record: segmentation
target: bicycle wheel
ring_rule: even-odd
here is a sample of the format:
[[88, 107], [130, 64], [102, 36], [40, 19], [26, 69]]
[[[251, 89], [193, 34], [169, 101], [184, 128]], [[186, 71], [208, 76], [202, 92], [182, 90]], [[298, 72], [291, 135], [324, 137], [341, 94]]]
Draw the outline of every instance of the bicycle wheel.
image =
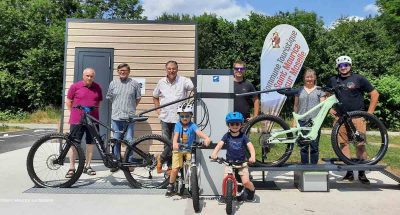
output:
[[233, 181], [230, 179], [229, 178], [226, 182], [226, 194], [225, 198], [226, 206], [226, 213], [228, 214], [232, 214], [233, 206]]
[[[290, 129], [289, 125], [284, 121], [280, 118], [275, 116], [269, 115], [261, 115], [256, 117], [249, 121], [244, 129], [244, 132], [248, 137], [253, 144], [256, 152], [256, 165], [261, 166], [279, 166], [286, 162], [290, 156], [293, 150], [294, 144], [277, 143], [270, 143], [268, 140], [274, 132], [277, 132]], [[286, 134], [277, 136], [276, 139], [284, 140], [289, 139], [293, 137], [293, 133], [288, 133]]]
[[195, 212], [197, 213], [200, 211], [200, 207], [199, 192], [200, 192], [198, 182], [197, 168], [196, 166], [192, 166], [191, 168], [190, 179], [190, 190], [193, 203], [193, 207]]
[[[357, 131], [353, 132], [349, 129], [348, 122], [342, 119], [340, 119], [336, 122], [332, 130], [331, 139], [332, 146], [337, 156], [346, 164], [376, 164], [383, 158], [387, 150], [389, 142], [388, 137], [387, 130], [382, 122], [375, 116], [363, 111], [356, 111], [348, 113]], [[342, 143], [348, 142], [347, 146]], [[349, 158], [346, 154], [350, 154]]]
[[[69, 187], [77, 181], [82, 173], [84, 166], [85, 158], [82, 149], [74, 143], [69, 141], [66, 135], [61, 133], [52, 133], [41, 138], [34, 143], [29, 152], [27, 158], [27, 171], [32, 181], [39, 187]], [[75, 174], [70, 178], [64, 177], [70, 168], [70, 162], [69, 155], [65, 158], [62, 165], [56, 164], [54, 162], [65, 148], [67, 144], [71, 144], [70, 153], [73, 149], [76, 151], [75, 168]]]
[[[169, 176], [164, 172], [158, 174], [156, 169], [157, 161], [156, 156], [153, 152], [147, 153], [146, 152], [144, 157], [136, 153], [129, 147], [127, 147], [124, 157], [124, 163], [130, 163], [133, 165], [127, 169], [123, 170], [126, 178], [133, 188], [147, 188], [151, 189], [156, 188], [165, 188], [168, 184]], [[143, 136], [137, 139], [133, 144], [140, 149], [146, 151], [150, 151], [151, 146], [157, 145], [164, 146], [166, 143], [168, 147], [172, 147], [170, 143], [167, 139], [160, 135], [156, 135], [152, 134]]]

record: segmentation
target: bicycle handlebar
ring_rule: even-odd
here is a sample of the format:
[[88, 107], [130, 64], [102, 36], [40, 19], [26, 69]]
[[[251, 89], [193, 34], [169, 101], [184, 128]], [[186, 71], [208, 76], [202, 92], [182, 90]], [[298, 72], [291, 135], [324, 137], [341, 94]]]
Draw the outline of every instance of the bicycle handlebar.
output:
[[99, 107], [93, 106], [83, 106], [79, 104], [80, 105], [78, 105], [72, 108], [80, 109], [78, 110], [82, 110], [86, 113], [89, 113], [96, 109], [97, 108]]
[[[205, 142], [199, 142], [195, 141], [191, 144], [190, 148], [202, 148], [204, 143]], [[185, 144], [179, 143], [178, 146], [179, 150], [185, 149], [187, 146], [187, 144]]]
[[228, 161], [225, 159], [221, 157], [217, 157], [216, 159], [212, 159], [210, 155], [209, 158], [210, 158], [212, 162], [218, 162], [220, 164], [224, 163], [225, 165], [234, 166], [239, 166], [246, 162], [249, 162], [246, 160], [240, 160], [232, 161]]

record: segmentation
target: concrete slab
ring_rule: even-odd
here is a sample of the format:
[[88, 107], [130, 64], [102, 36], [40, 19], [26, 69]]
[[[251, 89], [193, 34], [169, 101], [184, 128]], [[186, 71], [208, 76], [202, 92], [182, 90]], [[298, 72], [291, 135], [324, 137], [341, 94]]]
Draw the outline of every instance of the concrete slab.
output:
[[[22, 149], [0, 154], [0, 168], [2, 172], [0, 179], [0, 214], [51, 214], [56, 213], [61, 215], [74, 213], [85, 214], [115, 214], [123, 213], [144, 214], [194, 214], [190, 198], [177, 196], [166, 198], [163, 193], [147, 193], [143, 192], [137, 193], [112, 192], [92, 193], [54, 193], [50, 192], [36, 193], [26, 192], [34, 186], [26, 172], [26, 158], [29, 148]], [[267, 172], [267, 180], [273, 180], [281, 190], [257, 190], [256, 195], [256, 202], [235, 203], [235, 214], [364, 214], [400, 214], [400, 187], [398, 183], [378, 172], [368, 172], [367, 176], [371, 179], [371, 185], [363, 185], [356, 180], [352, 183], [339, 181], [345, 172], [332, 172], [330, 177], [331, 187], [330, 192], [323, 193], [319, 192], [301, 192], [293, 186], [293, 172]], [[93, 166], [98, 174], [94, 177], [83, 175], [81, 181], [99, 185], [103, 183], [114, 183], [120, 186], [125, 182], [122, 171], [112, 174], [100, 163]], [[215, 198], [205, 196], [202, 200], [202, 209], [201, 214], [225, 214], [225, 205]], [[255, 180], [260, 180], [260, 175], [255, 175]]]

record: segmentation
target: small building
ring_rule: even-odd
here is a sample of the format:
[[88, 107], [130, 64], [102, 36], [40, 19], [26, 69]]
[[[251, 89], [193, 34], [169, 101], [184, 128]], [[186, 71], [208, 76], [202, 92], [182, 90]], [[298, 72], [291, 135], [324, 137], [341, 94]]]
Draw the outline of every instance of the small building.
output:
[[[82, 70], [90, 66], [96, 70], [95, 81], [100, 84], [103, 90], [103, 100], [100, 110], [100, 121], [107, 125], [111, 125], [111, 105], [105, 97], [109, 84], [114, 78], [118, 78], [117, 66], [122, 63], [128, 63], [131, 68], [130, 76], [142, 82], [145, 90], [138, 108], [137, 113], [154, 107], [152, 97], [152, 93], [159, 79], [166, 76], [165, 63], [170, 60], [176, 60], [179, 65], [179, 76], [194, 77], [197, 66], [197, 40], [196, 25], [192, 23], [179, 23], [148, 21], [99, 20], [83, 19], [67, 19], [66, 26], [65, 41], [63, 103], [64, 110], [60, 129], [65, 132], [69, 132], [69, 112], [65, 104], [66, 97], [69, 87], [75, 82], [82, 80]], [[161, 134], [161, 127], [156, 112], [151, 112], [145, 115], [150, 116], [149, 121], [136, 123], [135, 130], [135, 137], [145, 134]], [[151, 151], [161, 151], [162, 146], [149, 146]], [[100, 133], [107, 134], [103, 128]]]

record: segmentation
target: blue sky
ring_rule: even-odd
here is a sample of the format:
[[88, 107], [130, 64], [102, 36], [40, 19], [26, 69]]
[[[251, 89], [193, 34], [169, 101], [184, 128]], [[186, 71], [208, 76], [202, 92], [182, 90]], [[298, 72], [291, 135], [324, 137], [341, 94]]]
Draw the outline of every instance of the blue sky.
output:
[[151, 20], [162, 14], [163, 12], [172, 13], [182, 13], [196, 15], [202, 14], [205, 12], [214, 13], [231, 21], [244, 18], [252, 11], [268, 15], [273, 15], [280, 11], [293, 11], [296, 7], [303, 10], [316, 12], [323, 20], [326, 26], [330, 26], [339, 18], [344, 16], [349, 17], [353, 17], [357, 19], [362, 19], [369, 15], [376, 15], [378, 9], [375, 5], [375, 0], [141, 0], [143, 6], [145, 10], [144, 14]]

